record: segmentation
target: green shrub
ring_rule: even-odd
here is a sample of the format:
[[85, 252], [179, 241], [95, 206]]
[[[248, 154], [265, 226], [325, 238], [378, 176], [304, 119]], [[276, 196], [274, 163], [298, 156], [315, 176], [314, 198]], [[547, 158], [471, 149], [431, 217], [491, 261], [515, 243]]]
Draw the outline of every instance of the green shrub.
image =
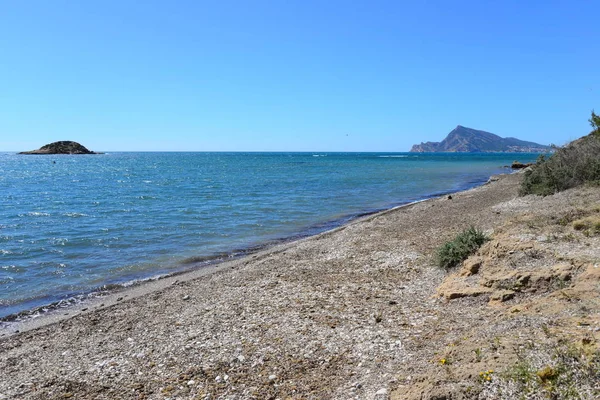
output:
[[546, 196], [586, 183], [600, 183], [600, 134], [592, 133], [556, 150], [550, 157], [540, 156], [530, 170], [525, 172], [521, 185], [520, 191], [521, 195], [533, 194]]
[[595, 113], [593, 109], [591, 113], [591, 118], [588, 120], [593, 128], [593, 133], [598, 134], [600, 134], [600, 116], [595, 114]]
[[489, 238], [484, 233], [484, 232], [473, 227], [471, 227], [458, 234], [454, 240], [447, 242], [438, 249], [437, 254], [437, 261], [439, 266], [448, 269], [457, 265], [463, 261], [480, 248]]

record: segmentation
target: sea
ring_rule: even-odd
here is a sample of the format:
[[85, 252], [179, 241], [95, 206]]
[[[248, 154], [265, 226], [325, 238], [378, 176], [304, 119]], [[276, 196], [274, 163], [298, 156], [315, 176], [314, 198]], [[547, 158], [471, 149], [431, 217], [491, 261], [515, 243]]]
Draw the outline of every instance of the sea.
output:
[[514, 161], [533, 162], [539, 154], [473, 153], [331, 153], [119, 152], [94, 155], [18, 155], [14, 153], [0, 153], [0, 322], [31, 316], [118, 288], [197, 268], [250, 253], [278, 243], [312, 235], [334, 228], [360, 216], [401, 205], [474, 187], [485, 183], [491, 175], [512, 172], [507, 166]]

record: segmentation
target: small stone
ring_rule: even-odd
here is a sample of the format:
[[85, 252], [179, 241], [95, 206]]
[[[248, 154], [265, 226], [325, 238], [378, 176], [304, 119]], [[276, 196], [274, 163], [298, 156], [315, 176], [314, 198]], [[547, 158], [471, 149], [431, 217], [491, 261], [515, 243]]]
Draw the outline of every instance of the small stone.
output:
[[513, 298], [515, 294], [515, 292], [511, 290], [501, 290], [494, 292], [490, 297], [490, 301], [504, 302]]
[[188, 386], [193, 386], [195, 383], [195, 381], [193, 380], [189, 380], [187, 383]]
[[269, 375], [268, 380], [271, 382], [275, 381], [277, 377], [277, 376], [273, 374], [274, 375]]
[[237, 358], [239, 362], [243, 362], [245, 361], [245, 357], [243, 355], [239, 355]]
[[378, 396], [386, 396], [387, 394], [388, 393], [386, 388], [381, 388], [383, 389], [378, 390], [375, 395]]
[[222, 381], [222, 377], [220, 375], [216, 377], [215, 380], [218, 384], [219, 383]]
[[461, 275], [464, 276], [469, 276], [478, 273], [483, 263], [482, 259], [478, 257], [472, 257], [468, 259], [463, 263], [463, 267], [461, 271]]
[[184, 295], [182, 299], [182, 300], [186, 301], [190, 299], [190, 296], [188, 295]]

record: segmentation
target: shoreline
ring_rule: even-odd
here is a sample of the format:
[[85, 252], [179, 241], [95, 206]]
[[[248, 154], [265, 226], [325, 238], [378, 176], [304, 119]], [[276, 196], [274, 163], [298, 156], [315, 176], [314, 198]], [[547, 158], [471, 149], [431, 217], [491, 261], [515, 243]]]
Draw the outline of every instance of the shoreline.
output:
[[0, 318], [0, 340], [22, 332], [25, 332], [66, 320], [86, 312], [108, 308], [124, 300], [133, 299], [159, 291], [177, 284], [194, 280], [207, 275], [225, 270], [235, 269], [249, 259], [256, 260], [262, 257], [281, 252], [306, 240], [316, 239], [320, 236], [333, 233], [354, 223], [359, 223], [364, 220], [435, 199], [451, 194], [467, 192], [486, 184], [488, 182], [457, 192], [447, 192], [438, 196], [399, 205], [378, 211], [362, 213], [332, 228], [315, 234], [301, 235], [275, 240], [275, 244], [268, 243], [262, 246], [254, 246], [258, 250], [250, 250], [243, 255], [233, 256], [231, 260], [226, 260], [220, 257], [210, 261], [202, 266], [136, 281], [123, 285], [116, 284], [102, 292], [100, 290], [81, 295], [83, 299], [65, 300], [69, 303], [65, 306], [59, 306], [60, 301], [5, 316]]
[[[495, 388], [477, 379], [481, 372], [501, 371], [516, 363], [524, 350], [556, 349], [555, 329], [576, 330], [586, 344], [590, 334], [600, 337], [597, 297], [591, 292], [557, 285], [553, 274], [564, 273], [568, 261], [573, 284], [595, 285], [592, 275], [600, 277], [600, 236], [591, 237], [555, 221], [587, 204], [591, 213], [600, 213], [600, 193], [595, 188], [570, 191], [546, 198], [517, 196], [520, 178], [516, 173], [492, 178], [492, 183], [457, 193], [383, 211], [320, 234], [275, 247], [216, 267], [213, 271], [199, 271], [141, 286], [122, 298], [14, 334], [0, 338], [0, 367], [5, 373], [0, 385], [0, 399], [55, 399], [71, 397], [81, 399], [218, 399], [398, 399], [471, 398], [465, 394]], [[463, 269], [446, 271], [435, 265], [434, 250], [468, 226], [475, 226], [493, 236], [475, 259], [487, 255], [478, 274], [465, 274]], [[520, 273], [547, 274], [528, 282], [547, 286], [519, 286], [527, 290], [512, 293], [479, 283], [499, 278], [497, 262], [506, 263], [507, 283], [518, 265]], [[494, 374], [490, 384], [500, 384], [501, 373]], [[589, 293], [584, 303], [568, 300]], [[546, 230], [539, 232], [540, 221], [550, 221]], [[588, 316], [582, 314], [579, 304], [586, 306]], [[585, 268], [597, 275], [582, 273]]]
[[[166, 273], [119, 283], [109, 283], [83, 293], [76, 293], [71, 296], [0, 317], [0, 338], [58, 321], [73, 316], [70, 314], [86, 311], [91, 308], [97, 308], [116, 303], [115, 299], [129, 297], [129, 291], [137, 292], [139, 287], [168, 279], [175, 281], [180, 277], [185, 280], [192, 279], [184, 276], [200, 271], [208, 270], [196, 275], [201, 277], [206, 273], [212, 273], [229, 263], [282, 246], [321, 235], [369, 217], [445, 196], [451, 194], [465, 192], [480, 187], [489, 183], [493, 177], [514, 174], [521, 171], [512, 170], [511, 172], [491, 176], [485, 181], [476, 182], [471, 185], [467, 184], [455, 191], [451, 190], [432, 193], [421, 199], [407, 202], [401, 202], [388, 208], [376, 209], [343, 216], [339, 218], [309, 226], [296, 233], [289, 236], [274, 239], [267, 242], [240, 249], [234, 249], [230, 253], [204, 257], [192, 257], [192, 261], [185, 260], [181, 261], [189, 266]], [[148, 291], [139, 289], [142, 293], [147, 293], [164, 287], [164, 285], [153, 285], [159, 288]]]

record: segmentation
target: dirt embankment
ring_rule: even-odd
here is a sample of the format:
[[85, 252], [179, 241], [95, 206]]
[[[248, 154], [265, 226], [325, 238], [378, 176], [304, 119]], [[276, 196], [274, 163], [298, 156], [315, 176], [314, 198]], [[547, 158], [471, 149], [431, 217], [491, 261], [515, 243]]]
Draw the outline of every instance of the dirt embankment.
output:
[[438, 398], [527, 399], [566, 398], [600, 399], [600, 199], [600, 188], [579, 188], [544, 198], [529, 196], [498, 204], [490, 210], [499, 213], [516, 213], [493, 230], [492, 240], [448, 275], [437, 289], [437, 294], [449, 301], [449, 308], [462, 307], [475, 314], [482, 315], [482, 308], [494, 311], [464, 329], [465, 335], [439, 349], [436, 357], [439, 364], [417, 384], [408, 385], [407, 390], [396, 390], [394, 398]]

